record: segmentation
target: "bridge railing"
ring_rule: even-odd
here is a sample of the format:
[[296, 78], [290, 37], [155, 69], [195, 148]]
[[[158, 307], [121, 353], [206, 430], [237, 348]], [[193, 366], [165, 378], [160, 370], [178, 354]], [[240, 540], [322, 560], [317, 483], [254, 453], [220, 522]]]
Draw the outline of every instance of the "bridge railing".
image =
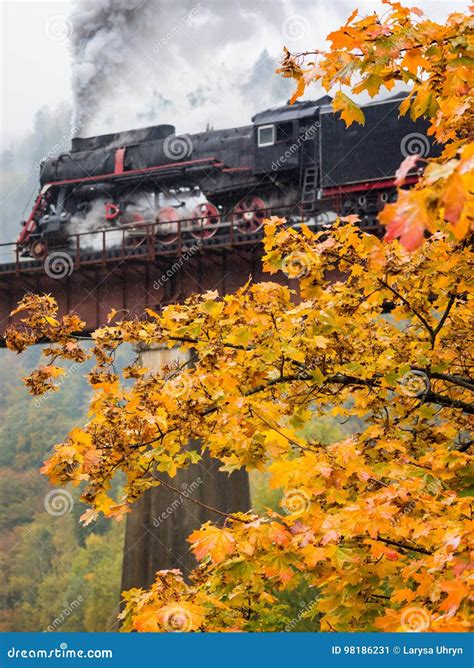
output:
[[[238, 219], [232, 216], [221, 220], [216, 224], [207, 224], [205, 215], [202, 219], [190, 218], [167, 222], [150, 219], [113, 227], [75, 233], [67, 236], [65, 243], [60, 246], [49, 247], [45, 244], [44, 255], [40, 258], [23, 257], [24, 250], [16, 242], [0, 244], [0, 277], [14, 274], [43, 272], [46, 258], [55, 253], [67, 253], [70, 257], [75, 269], [88, 265], [104, 265], [133, 260], [154, 261], [157, 256], [171, 256], [178, 257], [205, 247], [216, 249], [250, 245], [263, 237], [263, 229], [250, 215], [255, 211], [241, 212]], [[330, 226], [336, 216], [306, 214], [300, 204], [274, 209], [260, 210], [260, 218], [268, 218], [274, 215], [286, 217], [289, 225], [296, 227], [304, 223], [313, 228], [320, 229]], [[249, 214], [248, 226], [245, 221], [245, 213]]]
[[9, 242], [7, 243], [0, 243], [0, 275], [5, 272], [12, 273], [12, 264], [14, 265], [13, 269], [13, 273], [18, 273], [21, 266], [21, 250], [16, 242]]

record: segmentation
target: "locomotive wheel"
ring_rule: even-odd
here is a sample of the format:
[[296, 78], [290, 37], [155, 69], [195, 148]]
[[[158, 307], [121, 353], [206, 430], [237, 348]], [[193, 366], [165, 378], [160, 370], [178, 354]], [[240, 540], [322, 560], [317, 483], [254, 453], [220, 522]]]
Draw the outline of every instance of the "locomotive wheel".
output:
[[209, 202], [205, 202], [196, 206], [192, 213], [191, 234], [197, 240], [212, 238], [216, 233], [220, 223], [220, 215], [217, 207]]
[[[122, 242], [126, 244], [128, 247], [135, 248], [143, 244], [146, 238], [146, 232], [144, 227], [138, 226], [138, 224], [143, 223], [145, 220], [142, 214], [135, 212], [124, 212], [120, 218], [120, 225], [130, 226], [127, 230], [122, 232]], [[136, 222], [137, 226], [132, 225]]]
[[233, 223], [239, 232], [246, 234], [251, 233], [255, 233], [260, 230], [267, 215], [266, 210], [266, 206], [264, 202], [261, 198], [254, 196], [250, 196], [241, 200], [234, 208], [232, 216]]
[[391, 203], [396, 201], [397, 195], [396, 189], [390, 191], [386, 190], [379, 193], [377, 203], [379, 210], [383, 208], [387, 203]]
[[41, 241], [37, 240], [33, 241], [29, 249], [31, 256], [36, 259], [42, 259], [46, 254], [46, 247]]
[[156, 234], [158, 241], [164, 245], [169, 245], [174, 243], [178, 240], [179, 222], [179, 216], [176, 210], [172, 207], [165, 207], [160, 210], [155, 218], [155, 222], [158, 223], [156, 227]]
[[126, 212], [121, 215], [120, 220], [121, 225], [129, 225], [135, 223], [141, 223], [145, 221], [145, 219], [143, 215], [139, 213], [135, 212]]

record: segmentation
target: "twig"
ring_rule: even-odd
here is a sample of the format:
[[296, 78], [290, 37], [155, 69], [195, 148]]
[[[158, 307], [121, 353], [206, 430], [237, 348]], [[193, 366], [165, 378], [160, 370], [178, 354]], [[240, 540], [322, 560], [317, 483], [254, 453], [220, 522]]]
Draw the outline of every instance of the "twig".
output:
[[154, 474], [151, 475], [156, 481], [185, 499], [210, 511], [232, 520], [246, 524], [248, 522], [234, 515], [226, 513], [217, 509], [207, 505], [185, 494], [178, 489], [158, 477]]
[[452, 293], [451, 295], [445, 311], [436, 327], [433, 331], [432, 340], [433, 345], [436, 337], [442, 328], [448, 316], [457, 296], [457, 293]]
[[413, 551], [423, 554], [427, 555], [431, 555], [433, 553], [423, 548], [418, 546], [414, 546], [404, 543], [380, 537], [378, 537], [377, 540], [386, 544], [398, 547], [406, 550]]
[[404, 305], [411, 310], [414, 314], [424, 326], [430, 334], [430, 337], [433, 341], [433, 335], [434, 331], [432, 327], [428, 322], [425, 317], [418, 312], [408, 301], [405, 297], [394, 288], [387, 283], [384, 279], [377, 278], [378, 282], [380, 283], [394, 294], [397, 298], [401, 300]]

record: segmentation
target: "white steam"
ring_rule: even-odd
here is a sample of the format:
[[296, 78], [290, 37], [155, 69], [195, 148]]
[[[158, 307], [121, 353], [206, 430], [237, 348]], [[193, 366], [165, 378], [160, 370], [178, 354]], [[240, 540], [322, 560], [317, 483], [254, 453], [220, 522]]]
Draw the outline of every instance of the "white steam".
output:
[[73, 124], [81, 129], [80, 136], [89, 136], [160, 123], [170, 123], [177, 126], [178, 132], [202, 132], [208, 124], [216, 128], [248, 124], [253, 113], [266, 107], [287, 101], [292, 87], [291, 83], [274, 74], [284, 41], [283, 26], [291, 2], [286, 0], [276, 3], [266, 0], [257, 4], [252, 0], [114, 0], [75, 0], [74, 9], [70, 16], [72, 27], [71, 35], [72, 77], [74, 108]]

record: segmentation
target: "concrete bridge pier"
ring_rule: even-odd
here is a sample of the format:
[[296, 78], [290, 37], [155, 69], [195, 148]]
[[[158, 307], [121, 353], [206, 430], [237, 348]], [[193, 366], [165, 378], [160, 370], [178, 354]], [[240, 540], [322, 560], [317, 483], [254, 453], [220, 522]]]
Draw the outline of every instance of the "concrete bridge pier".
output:
[[[207, 521], [222, 524], [225, 519], [214, 512], [196, 504], [163, 486], [159, 486], [146, 492], [132, 507], [131, 513], [127, 515], [122, 576], [122, 590], [138, 587], [147, 587], [154, 581], [156, 570], [178, 568], [187, 575], [197, 563], [187, 541], [188, 535]], [[248, 510], [250, 506], [249, 478], [245, 471], [237, 471], [229, 475], [219, 471], [220, 462], [213, 459], [206, 453], [201, 462], [181, 471], [172, 479], [162, 473], [162, 478], [183, 493], [209, 507], [228, 513]], [[141, 364], [152, 372], [177, 359], [179, 354], [176, 350], [150, 349], [140, 352]], [[197, 447], [197, 443], [189, 443], [190, 448]]]

